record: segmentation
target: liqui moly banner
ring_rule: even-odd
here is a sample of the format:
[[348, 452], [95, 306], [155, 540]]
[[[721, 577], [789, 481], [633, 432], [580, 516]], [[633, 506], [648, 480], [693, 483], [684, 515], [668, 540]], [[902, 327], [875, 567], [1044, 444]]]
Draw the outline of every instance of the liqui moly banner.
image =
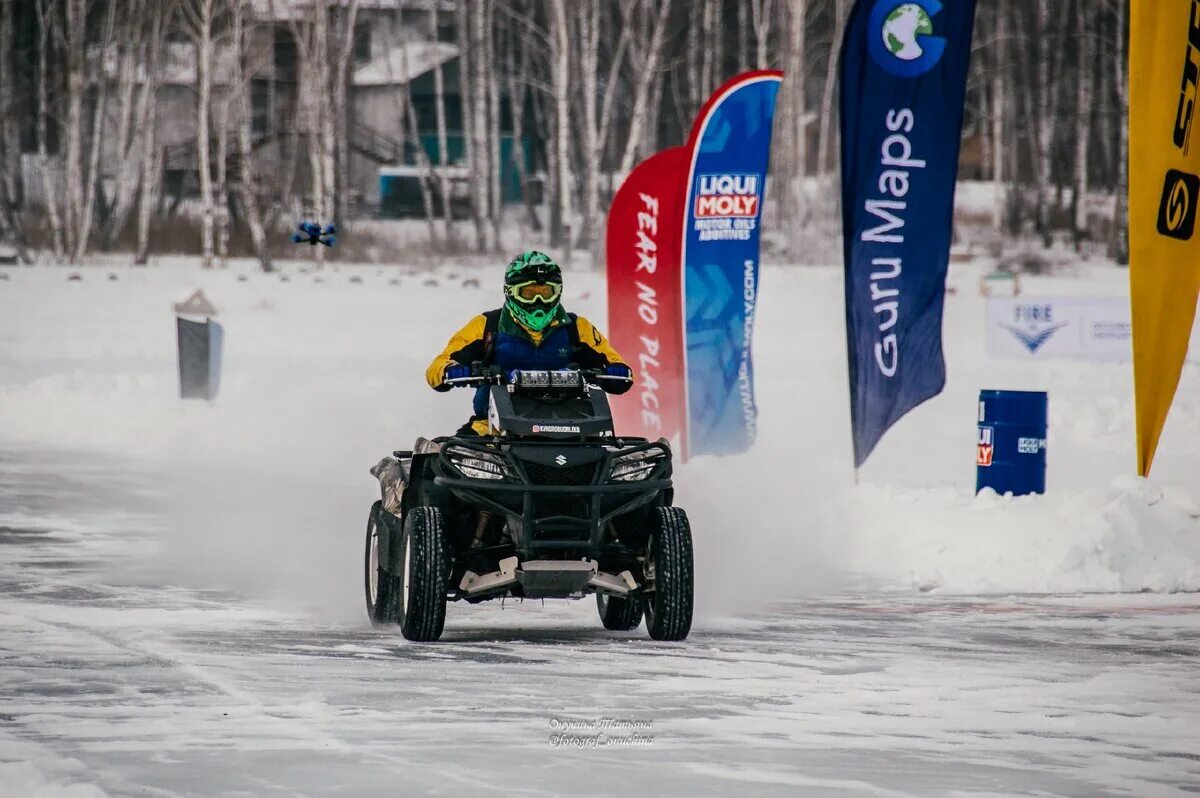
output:
[[670, 438], [685, 458], [692, 454], [741, 452], [754, 443], [756, 421], [751, 344], [758, 287], [760, 223], [776, 93], [783, 74], [773, 71], [757, 71], [738, 76], [724, 85], [708, 100], [695, 121], [687, 145], [663, 151], [637, 167], [619, 190], [610, 209], [607, 237], [610, 339], [635, 368], [637, 383], [628, 397], [614, 402], [618, 433]]
[[942, 335], [943, 294], [951, 241], [954, 194], [976, 0], [857, 0], [847, 24], [840, 63], [841, 152], [845, 287], [854, 465], [861, 466], [887, 429], [912, 408], [942, 391], [945, 381]]
[[776, 96], [782, 76], [780, 72], [751, 72], [729, 81], [709, 99], [693, 125], [688, 146], [690, 158], [682, 251], [684, 274], [688, 450], [694, 454], [729, 454], [747, 450], [755, 440], [757, 411], [753, 382], [752, 337], [759, 276], [760, 224]]

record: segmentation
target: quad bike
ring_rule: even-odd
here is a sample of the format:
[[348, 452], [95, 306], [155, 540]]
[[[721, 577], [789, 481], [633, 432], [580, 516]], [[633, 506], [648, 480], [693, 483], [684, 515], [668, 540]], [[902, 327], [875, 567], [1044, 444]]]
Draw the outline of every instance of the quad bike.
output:
[[491, 435], [418, 439], [413, 451], [397, 451], [370, 470], [380, 481], [383, 497], [371, 507], [366, 537], [365, 582], [367, 612], [375, 624], [398, 624], [405, 639], [436, 641], [443, 631], [447, 600], [477, 602], [502, 598], [580, 598], [595, 593], [602, 624], [609, 630], [634, 630], [644, 618], [652, 639], [680, 641], [690, 633], [693, 602], [693, 555], [689, 521], [682, 508], [672, 506], [672, 455], [667, 441], [616, 437], [607, 396], [599, 387], [605, 379], [626, 379], [578, 369], [512, 372], [507, 376], [476, 364], [471, 377], [448, 381], [457, 388], [487, 386]]

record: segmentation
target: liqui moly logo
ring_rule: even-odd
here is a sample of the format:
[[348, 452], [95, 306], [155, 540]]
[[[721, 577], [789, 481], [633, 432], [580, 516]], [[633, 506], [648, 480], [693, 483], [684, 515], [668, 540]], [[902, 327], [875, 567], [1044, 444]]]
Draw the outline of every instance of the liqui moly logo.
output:
[[989, 467], [993, 464], [994, 448], [994, 428], [986, 426], [978, 426], [978, 432], [977, 455], [977, 466], [985, 467]]
[[694, 209], [694, 218], [756, 218], [759, 210], [760, 196], [760, 176], [752, 174], [700, 175]]

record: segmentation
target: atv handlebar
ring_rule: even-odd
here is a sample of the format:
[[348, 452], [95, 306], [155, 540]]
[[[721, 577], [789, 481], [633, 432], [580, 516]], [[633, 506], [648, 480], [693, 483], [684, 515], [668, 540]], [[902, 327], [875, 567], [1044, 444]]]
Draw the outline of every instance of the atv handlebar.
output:
[[[476, 387], [488, 385], [502, 385], [509, 384], [508, 375], [498, 367], [472, 364], [472, 376], [445, 380], [444, 384], [450, 387]], [[612, 385], [627, 385], [633, 382], [632, 377], [609, 375], [602, 370], [570, 368], [551, 370], [513, 370], [524, 374], [533, 373], [573, 372], [579, 375], [581, 384], [591, 384], [602, 388], [605, 383]], [[561, 387], [549, 385], [545, 387]]]

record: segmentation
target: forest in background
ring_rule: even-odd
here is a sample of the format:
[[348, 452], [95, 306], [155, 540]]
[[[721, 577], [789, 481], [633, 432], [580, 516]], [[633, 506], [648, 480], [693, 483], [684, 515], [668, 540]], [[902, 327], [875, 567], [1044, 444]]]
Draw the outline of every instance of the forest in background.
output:
[[[346, 175], [354, 147], [350, 73], [358, 19], [394, 14], [407, 42], [421, 37], [457, 46], [458, 58], [431, 70], [434, 95], [417, 110], [411, 81], [392, 87], [393, 101], [404, 111], [394, 137], [407, 144], [419, 176], [430, 251], [496, 251], [506, 226], [517, 225], [554, 248], [586, 248], [599, 256], [608, 202], [620, 180], [640, 159], [685, 139], [693, 117], [713, 89], [738, 72], [758, 68], [783, 69], [765, 210], [780, 256], [801, 261], [814, 250], [814, 236], [837, 241], [837, 55], [850, 0], [69, 0], [0, 0], [0, 235], [27, 261], [79, 262], [90, 252], [131, 250], [139, 263], [169, 245], [201, 255], [207, 265], [226, 255], [253, 254], [269, 269], [278, 232], [301, 216], [352, 224], [364, 212], [353, 203]], [[1127, 1], [1112, 0], [979, 0], [969, 83], [961, 177], [997, 182], [995, 209], [973, 223], [998, 237], [1102, 248], [1119, 263], [1125, 260]], [[261, 49], [262, 32], [284, 30], [294, 44], [296, 101], [286, 126], [295, 168], [281, 169], [255, 142], [252, 86], [271, 70], [272, 58]], [[165, 161], [178, 156], [159, 140], [160, 103], [172, 59], [181, 48], [192, 54], [186, 109], [196, 142], [187, 152], [198, 185], [184, 212], [163, 202]], [[466, 218], [457, 218], [449, 201], [449, 141], [456, 136], [464, 143]], [[502, 203], [501, 172], [511, 166], [521, 183], [523, 204]], [[503, 136], [531, 140], [530, 148], [511, 147], [501, 165]], [[431, 151], [417, 142], [423, 132], [437, 142]]]

